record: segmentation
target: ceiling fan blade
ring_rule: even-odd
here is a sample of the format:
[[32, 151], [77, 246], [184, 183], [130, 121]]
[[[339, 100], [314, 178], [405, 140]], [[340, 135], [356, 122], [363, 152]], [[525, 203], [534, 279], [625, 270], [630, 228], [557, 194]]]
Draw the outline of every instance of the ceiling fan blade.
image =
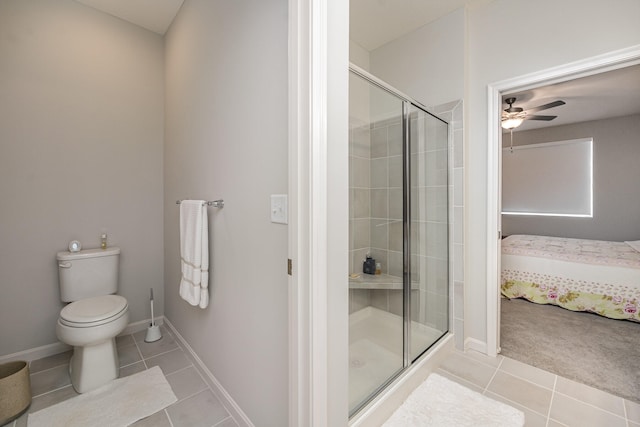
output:
[[535, 120], [550, 121], [556, 118], [558, 116], [542, 115], [528, 115], [524, 118], [528, 120]]
[[553, 102], [536, 107], [532, 107], [532, 108], [526, 110], [527, 113], [532, 113], [560, 106], [566, 104], [563, 100], [558, 100]]

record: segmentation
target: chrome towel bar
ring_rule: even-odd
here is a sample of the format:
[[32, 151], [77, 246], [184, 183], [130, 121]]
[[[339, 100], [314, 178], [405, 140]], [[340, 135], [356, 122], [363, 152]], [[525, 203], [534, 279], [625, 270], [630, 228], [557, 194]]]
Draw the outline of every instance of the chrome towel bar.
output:
[[[224, 207], [224, 200], [222, 199], [218, 199], [220, 200], [209, 201], [205, 201], [203, 202], [203, 206], [205, 205], [220, 208]], [[177, 199], [176, 204], [180, 204], [182, 201], [183, 200], [178, 200]]]

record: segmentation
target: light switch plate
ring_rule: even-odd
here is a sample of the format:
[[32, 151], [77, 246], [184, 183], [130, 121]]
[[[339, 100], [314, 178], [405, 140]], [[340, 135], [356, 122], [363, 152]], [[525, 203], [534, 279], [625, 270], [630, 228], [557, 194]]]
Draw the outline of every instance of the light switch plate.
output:
[[271, 222], [276, 223], [284, 224], [288, 224], [288, 196], [285, 194], [275, 194], [271, 196]]

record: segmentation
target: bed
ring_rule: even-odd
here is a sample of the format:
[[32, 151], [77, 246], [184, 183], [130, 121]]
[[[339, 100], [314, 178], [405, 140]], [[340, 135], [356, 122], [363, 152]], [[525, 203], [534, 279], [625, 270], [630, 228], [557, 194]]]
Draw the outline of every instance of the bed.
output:
[[501, 292], [506, 298], [523, 298], [536, 303], [557, 305], [573, 311], [587, 311], [615, 319], [625, 319], [640, 322], [640, 241], [630, 242], [615, 242], [528, 235], [512, 235], [502, 240], [502, 259]]

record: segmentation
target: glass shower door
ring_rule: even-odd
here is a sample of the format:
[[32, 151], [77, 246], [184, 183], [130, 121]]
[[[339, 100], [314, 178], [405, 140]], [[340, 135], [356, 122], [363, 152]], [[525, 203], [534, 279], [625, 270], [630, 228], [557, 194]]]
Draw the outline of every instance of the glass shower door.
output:
[[404, 368], [403, 311], [403, 114], [404, 103], [400, 98], [356, 75], [350, 73], [350, 111], [349, 190], [350, 194], [349, 279], [350, 340], [349, 351], [349, 405], [351, 414], [365, 403]]
[[410, 109], [410, 140], [411, 236], [411, 299], [410, 360], [416, 359], [448, 331], [449, 308], [448, 237], [448, 124], [412, 105]]
[[449, 284], [448, 269], [448, 125], [383, 83], [360, 71], [350, 73], [349, 198], [349, 409], [352, 416], [448, 331]]

